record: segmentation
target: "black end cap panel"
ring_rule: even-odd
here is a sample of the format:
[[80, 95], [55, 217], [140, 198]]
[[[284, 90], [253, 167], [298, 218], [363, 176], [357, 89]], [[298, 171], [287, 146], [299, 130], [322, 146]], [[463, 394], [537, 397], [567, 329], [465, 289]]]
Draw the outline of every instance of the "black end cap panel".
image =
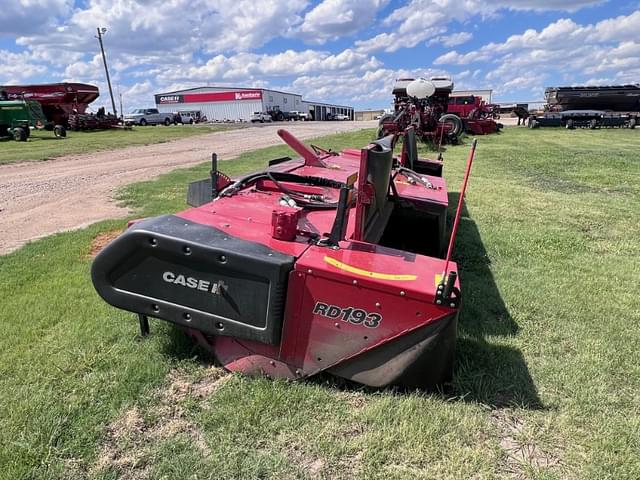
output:
[[225, 335], [273, 344], [279, 343], [283, 322], [288, 274], [293, 269], [295, 257], [283, 254], [260, 244], [236, 238], [221, 230], [170, 215], [145, 219], [135, 224], [103, 250], [96, 258], [92, 266], [92, 280], [97, 291], [104, 300], [116, 307], [168, 321], [212, 335]]

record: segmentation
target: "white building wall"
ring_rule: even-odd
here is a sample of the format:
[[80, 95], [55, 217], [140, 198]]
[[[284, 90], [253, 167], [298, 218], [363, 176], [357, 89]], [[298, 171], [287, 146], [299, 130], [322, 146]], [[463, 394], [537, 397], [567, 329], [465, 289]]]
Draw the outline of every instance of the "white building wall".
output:
[[282, 111], [288, 112], [293, 110], [307, 112], [308, 108], [304, 104], [301, 95], [292, 94], [269, 90], [263, 90], [263, 103], [266, 110], [270, 110], [277, 106]]
[[240, 120], [249, 121], [251, 115], [254, 112], [263, 110], [262, 102], [259, 100], [252, 101], [244, 100], [242, 101], [214, 102], [192, 103], [180, 103], [161, 105], [157, 106], [160, 112], [195, 111], [201, 111], [210, 121], [215, 120], [221, 121], [224, 120]]

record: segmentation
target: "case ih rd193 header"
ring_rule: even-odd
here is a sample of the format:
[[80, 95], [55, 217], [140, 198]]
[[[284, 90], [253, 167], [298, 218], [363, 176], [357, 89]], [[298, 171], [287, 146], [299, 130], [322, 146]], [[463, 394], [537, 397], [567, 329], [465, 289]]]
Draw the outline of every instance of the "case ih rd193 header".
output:
[[[460, 213], [459, 203], [448, 248], [446, 240], [447, 188], [442, 177], [426, 174], [441, 172], [441, 163], [417, 159], [415, 135], [411, 127], [406, 134], [400, 159], [393, 158], [392, 137], [383, 138], [362, 149], [346, 149], [339, 153], [305, 145], [283, 129], [277, 133], [303, 158], [272, 160], [267, 169], [233, 181], [218, 171], [215, 153], [211, 178], [189, 185], [189, 203], [195, 207], [179, 213], [133, 222], [126, 232], [105, 248], [94, 261], [91, 274], [98, 293], [112, 305], [138, 314], [143, 335], [148, 333], [148, 316], [163, 319], [181, 326], [231, 371], [297, 380], [325, 371], [369, 386], [429, 387], [447, 380], [452, 373], [458, 312], [461, 298], [456, 265], [450, 258]], [[474, 141], [460, 198], [463, 198], [475, 147]]]

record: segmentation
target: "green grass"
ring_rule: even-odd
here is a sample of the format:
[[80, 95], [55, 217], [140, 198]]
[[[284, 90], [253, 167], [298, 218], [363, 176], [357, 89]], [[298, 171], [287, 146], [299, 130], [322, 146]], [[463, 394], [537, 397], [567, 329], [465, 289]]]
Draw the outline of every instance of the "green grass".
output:
[[83, 131], [79, 132], [69, 131], [66, 138], [56, 138], [51, 131], [41, 131], [33, 130], [27, 143], [17, 142], [9, 138], [0, 138], [0, 164], [28, 161], [38, 161], [47, 160], [65, 155], [89, 153], [102, 150], [108, 150], [136, 145], [144, 145], [162, 143], [184, 137], [209, 133], [238, 127], [225, 125], [199, 126], [172, 126], [167, 127], [161, 126], [134, 127], [131, 131], [118, 129], [98, 131]]
[[[464, 293], [455, 379], [440, 393], [373, 391], [346, 386], [328, 377], [297, 383], [225, 375], [168, 323], [153, 321], [151, 337], [141, 341], [134, 316], [106, 306], [93, 291], [89, 277], [91, 240], [98, 234], [124, 225], [122, 221], [103, 222], [84, 230], [61, 234], [38, 241], [0, 259], [0, 328], [0, 479], [210, 478], [214, 479], [297, 478], [429, 478], [640, 479], [640, 299], [637, 294], [640, 266], [640, 163], [637, 156], [640, 136], [630, 130], [602, 131], [531, 130], [510, 128], [500, 135], [481, 137], [456, 251]], [[142, 216], [183, 209], [187, 181], [206, 176], [207, 164], [125, 188], [120, 198]], [[468, 145], [448, 148], [445, 172], [454, 199], [461, 180]], [[230, 174], [251, 170], [287, 150], [275, 147], [222, 164]], [[361, 146], [371, 138], [370, 130], [335, 136], [321, 146]]]

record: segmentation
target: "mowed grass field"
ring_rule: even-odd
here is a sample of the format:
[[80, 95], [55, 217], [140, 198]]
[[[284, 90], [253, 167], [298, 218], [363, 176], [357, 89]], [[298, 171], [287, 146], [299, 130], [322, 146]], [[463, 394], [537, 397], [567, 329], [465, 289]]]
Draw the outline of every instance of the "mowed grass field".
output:
[[[165, 322], [152, 321], [150, 338], [140, 339], [135, 316], [109, 307], [94, 292], [89, 276], [92, 242], [126, 224], [123, 220], [104, 222], [81, 231], [61, 234], [35, 242], [0, 260], [0, 479], [285, 479], [290, 478], [441, 479], [636, 479], [640, 478], [640, 198], [640, 134], [627, 130], [532, 130], [511, 128], [500, 135], [481, 137], [455, 253], [461, 269], [463, 297], [455, 378], [439, 392], [369, 391], [325, 376], [297, 383], [231, 375], [216, 367], [213, 361]], [[183, 209], [187, 181], [207, 176], [208, 164], [126, 188], [119, 197], [141, 216]], [[468, 144], [447, 149], [445, 172], [453, 201], [457, 196], [468, 148]], [[277, 146], [224, 163], [222, 169], [232, 174], [253, 169], [287, 150]], [[329, 147], [365, 145], [374, 132], [363, 131], [315, 141]]]
[[214, 132], [239, 127], [232, 125], [206, 125], [201, 126], [183, 125], [171, 125], [167, 127], [159, 126], [134, 127], [130, 130], [118, 129], [95, 131], [67, 131], [67, 138], [56, 138], [51, 131], [33, 130], [27, 143], [14, 141], [13, 138], [0, 138], [0, 164], [20, 162], [30, 160], [40, 161], [71, 154], [82, 154], [136, 145], [144, 145], [162, 143], [184, 137]]

